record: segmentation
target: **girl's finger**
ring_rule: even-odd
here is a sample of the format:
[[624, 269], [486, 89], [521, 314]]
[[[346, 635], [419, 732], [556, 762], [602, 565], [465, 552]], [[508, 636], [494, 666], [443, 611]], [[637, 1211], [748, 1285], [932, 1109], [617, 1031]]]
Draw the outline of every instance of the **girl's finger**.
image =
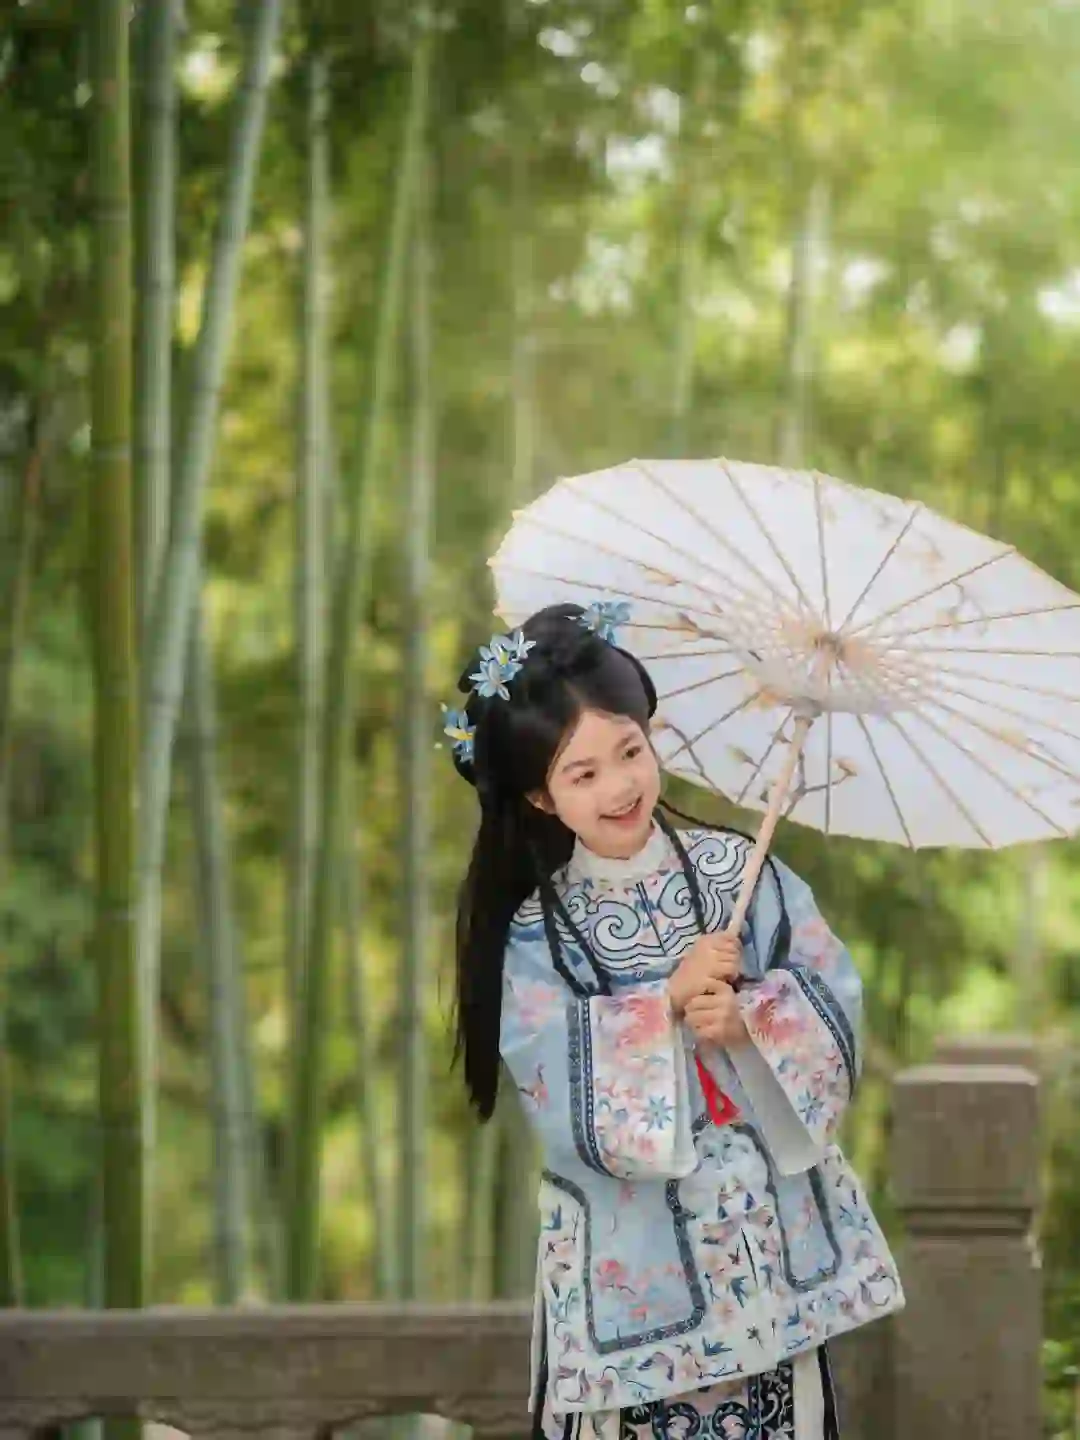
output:
[[700, 995], [688, 1001], [684, 1013], [688, 1019], [697, 1017], [706, 1022], [717, 1017], [727, 1017], [736, 1013], [732, 994], [729, 990], [726, 995]]
[[710, 968], [714, 977], [726, 981], [735, 978], [740, 972], [740, 968], [736, 963], [717, 959]]
[[710, 949], [716, 954], [734, 959], [741, 949], [740, 943], [735, 939], [722, 933], [710, 935]]
[[718, 997], [713, 994], [702, 992], [691, 997], [685, 1004], [684, 1013], [688, 1015], [711, 1011], [714, 1007]]
[[733, 964], [737, 963], [737, 956], [731, 951], [726, 948], [721, 948], [714, 946], [710, 946], [706, 952], [710, 963], [729, 964]]

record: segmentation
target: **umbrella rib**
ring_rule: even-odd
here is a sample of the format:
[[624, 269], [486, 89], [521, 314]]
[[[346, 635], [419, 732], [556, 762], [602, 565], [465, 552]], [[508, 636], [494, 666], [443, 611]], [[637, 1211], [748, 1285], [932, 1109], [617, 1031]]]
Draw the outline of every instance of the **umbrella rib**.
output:
[[[702, 517], [688, 507], [684, 501], [670, 491], [641, 461], [632, 462], [651, 482], [659, 487], [669, 500], [693, 518], [714, 540], [745, 565], [770, 597], [775, 596], [775, 587], [766, 576], [718, 531], [714, 531]], [[717, 575], [729, 586], [752, 600], [760, 601], [761, 596], [745, 584], [734, 579], [715, 566], [693, 554], [666, 537], [644, 526], [640, 526], [644, 533], [682, 559], [688, 559]], [[626, 516], [577, 484], [571, 486], [575, 498], [591, 506], [600, 513], [626, 523]]]
[[910, 849], [916, 848], [912, 835], [896, 795], [868, 726], [863, 715], [856, 712], [855, 717], [863, 734], [894, 809], [897, 819], [908, 843]]
[[[663, 624], [632, 619], [626, 622], [626, 629], [631, 630], [652, 631], [677, 636], [685, 643], [688, 624], [692, 627], [699, 638], [714, 639], [718, 642], [718, 648], [710, 652], [702, 652], [711, 654], [738, 653], [737, 647], [730, 644], [725, 637], [703, 629], [684, 615], [679, 615], [685, 624], [679, 626], [670, 623]], [[677, 652], [668, 651], [663, 655], [653, 658], [672, 658]], [[609, 587], [602, 587], [597, 584], [596, 588], [605, 588], [614, 594], [626, 594]], [[647, 603], [661, 605], [665, 602], [649, 601]], [[581, 584], [575, 581], [566, 583]]]
[[[773, 581], [727, 537], [712, 525], [708, 519], [670, 489], [664, 481], [643, 461], [633, 460], [632, 464], [673, 504], [679, 508], [707, 533], [719, 545], [740, 562], [757, 580], [768, 596], [774, 598], [786, 609], [785, 597], [780, 596]], [[754, 595], [743, 586], [744, 593]], [[730, 475], [725, 464], [725, 471]]]
[[[1031, 694], [1068, 703], [1080, 705], [1080, 694], [1071, 694], [1048, 687], [1034, 686], [1018, 681], [1009, 681], [996, 677], [954, 666], [944, 665], [937, 668], [937, 674], [945, 674], [975, 681], [979, 683], [993, 685], [1010, 690], [1019, 690]], [[980, 697], [972, 696], [974, 700]]]
[[864, 633], [868, 630], [873, 631], [885, 620], [971, 576], [984, 570], [1006, 558], [1016, 554], [1015, 547], [1009, 546], [966, 570], [953, 575], [938, 584], [895, 605], [864, 624], [844, 632], [846, 638]]
[[[579, 535], [574, 535], [534, 516], [521, 511], [518, 523], [525, 523], [556, 538], [574, 543], [582, 543], [614, 560], [634, 567], [648, 578], [648, 571], [665, 579], [656, 583], [669, 583], [674, 586], [686, 586], [697, 591], [715, 601], [719, 599], [715, 591], [688, 578], [670, 575], [645, 561], [613, 549], [590, 536], [586, 539]], [[690, 555], [683, 556], [716, 574], [721, 573]]]
[[727, 461], [722, 459], [720, 463], [729, 481], [775, 556], [787, 574], [801, 601], [805, 610], [812, 616], [817, 617], [818, 613], [807, 597], [790, 563], [779, 547], [774, 537], [765, 525], [756, 509], [733, 474]]
[[991, 624], [999, 621], [1060, 613], [1080, 609], [1080, 599], [1066, 604], [1038, 607], [1026, 610], [971, 617], [963, 620], [940, 621], [906, 630], [876, 633], [874, 637], [875, 641], [883, 640], [892, 641], [943, 629], [950, 630], [980, 624]]
[[[664, 608], [670, 608], [670, 602], [597, 581], [586, 583], [579, 579], [574, 579], [503, 561], [499, 568], [507, 572], [555, 582], [572, 588], [598, 590]], [[682, 608], [707, 617], [711, 620], [723, 622], [723, 617], [719, 612], [690, 604], [684, 604]], [[675, 630], [676, 627], [651, 627]], [[723, 641], [723, 636], [709, 636]]]
[[1073, 781], [1080, 781], [1080, 775], [1056, 758], [1041, 754], [1026, 743], [1022, 745], [1014, 745], [990, 726], [978, 720], [952, 705], [931, 695], [925, 703], [940, 709], [983, 734], [1005, 748], [1026, 758], [1038, 762], [1055, 773]]
[[657, 700], [668, 700], [682, 696], [718, 683], [722, 681], [746, 673], [745, 668], [741, 665], [732, 670], [708, 676], [700, 680], [663, 693], [658, 693]]
[[[637, 658], [644, 663], [653, 661], [677, 659], [682, 660], [692, 658], [710, 658], [726, 653], [731, 648], [723, 645], [720, 649], [666, 651], [653, 654], [644, 654], [638, 653]], [[630, 621], [628, 626], [634, 629], [634, 622]]]
[[741, 805], [747, 793], [762, 771], [774, 749], [782, 731], [794, 714], [793, 706], [786, 712], [777, 728], [774, 732], [767, 748], [763, 754], [735, 800], [735, 805]]
[[847, 629], [861, 605], [912, 527], [916, 519], [923, 509], [921, 502], [917, 502], [912, 508], [904, 525], [880, 561], [877, 567], [852, 605], [838, 629], [838, 633], [844, 633]]
[[1002, 648], [995, 646], [912, 646], [903, 648], [903, 654], [934, 656], [948, 654], [968, 654], [998, 657], [1072, 659], [1080, 658], [1080, 651], [1074, 650], [1053, 651], [1011, 648]]
[[[832, 619], [827, 556], [826, 552], [824, 518], [821, 499], [821, 475], [815, 470], [812, 478], [818, 540], [825, 628], [828, 633], [832, 631]], [[828, 800], [825, 807], [828, 814]]]
[[944, 778], [934, 763], [920, 750], [904, 727], [891, 713], [886, 718], [902, 737], [920, 762], [964, 818], [975, 833], [987, 848], [994, 848], [992, 842], [975, 819], [967, 807]]
[[920, 711], [920, 718], [944, 740], [955, 748], [986, 774], [992, 778], [1017, 800], [1023, 804], [1065, 839], [1069, 833], [1049, 816], [1036, 804], [990, 766], [972, 750], [925, 714]]
[[668, 766], [671, 760], [680, 754], [687, 753], [691, 758], [703, 783], [712, 788], [707, 774], [694, 748], [694, 742], [688, 740], [682, 729], [664, 717], [656, 728], [666, 728], [678, 737], [682, 743], [672, 756], [665, 759], [663, 763]]
[[975, 704], [988, 707], [1025, 724], [1042, 728], [1069, 740], [1080, 743], [1080, 735], [1050, 720], [1040, 718], [1018, 710], [998, 700], [980, 696], [969, 691], [958, 685], [948, 684], [941, 685], [938, 681], [936, 691], [928, 691], [927, 695], [931, 698], [937, 693], [941, 692], [968, 700]]
[[723, 715], [715, 719], [688, 742], [683, 736], [683, 745], [670, 756], [666, 757], [667, 762], [674, 758], [684, 749], [689, 749], [700, 741], [713, 730], [730, 719], [749, 705], [764, 692], [759, 688]]

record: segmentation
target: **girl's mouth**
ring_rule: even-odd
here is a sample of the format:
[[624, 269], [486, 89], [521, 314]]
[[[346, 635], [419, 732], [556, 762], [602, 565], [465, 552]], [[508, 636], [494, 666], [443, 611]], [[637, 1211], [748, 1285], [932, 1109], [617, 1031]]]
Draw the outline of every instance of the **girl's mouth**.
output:
[[642, 799], [639, 797], [629, 808], [615, 814], [606, 815], [604, 819], [614, 824], [630, 827], [639, 820], [642, 810]]

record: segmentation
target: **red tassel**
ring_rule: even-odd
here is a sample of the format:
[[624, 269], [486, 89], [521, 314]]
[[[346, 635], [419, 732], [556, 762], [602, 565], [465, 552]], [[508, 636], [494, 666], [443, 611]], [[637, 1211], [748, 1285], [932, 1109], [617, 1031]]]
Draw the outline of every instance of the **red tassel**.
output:
[[699, 1055], [695, 1054], [695, 1061], [701, 1086], [710, 1117], [714, 1125], [719, 1126], [726, 1124], [737, 1118], [739, 1112], [730, 1098], [720, 1090], [714, 1078], [701, 1059]]

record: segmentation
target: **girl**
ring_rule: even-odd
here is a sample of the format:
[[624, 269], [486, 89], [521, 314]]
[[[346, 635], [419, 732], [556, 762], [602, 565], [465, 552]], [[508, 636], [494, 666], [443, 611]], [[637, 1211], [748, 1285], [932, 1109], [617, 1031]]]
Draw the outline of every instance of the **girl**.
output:
[[468, 707], [448, 717], [457, 767], [479, 793], [480, 827], [459, 902], [457, 928], [458, 1046], [471, 1099], [484, 1120], [494, 1109], [502, 1055], [544, 1148], [532, 1370], [533, 1436], [547, 1440], [693, 1440], [833, 1440], [839, 1434], [824, 1344], [830, 1337], [900, 1309], [903, 1294], [892, 1258], [855, 1176], [832, 1140], [857, 1078], [860, 986], [853, 962], [819, 916], [808, 887], [776, 860], [762, 874], [741, 940], [720, 933], [733, 909], [750, 846], [744, 836], [701, 829], [678, 834], [659, 811], [659, 768], [647, 735], [657, 696], [642, 664], [614, 643], [610, 606], [565, 606], [540, 611], [511, 640], [496, 636], [459, 683]]

